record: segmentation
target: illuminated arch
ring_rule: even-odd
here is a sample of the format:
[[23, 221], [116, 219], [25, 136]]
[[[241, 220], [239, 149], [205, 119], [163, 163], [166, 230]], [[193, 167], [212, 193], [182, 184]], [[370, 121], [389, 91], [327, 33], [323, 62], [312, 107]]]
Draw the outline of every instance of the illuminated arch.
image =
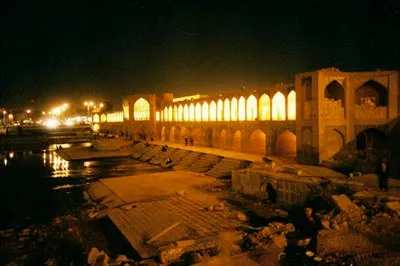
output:
[[278, 92], [273, 96], [272, 101], [272, 120], [285, 120], [286, 118], [286, 106], [285, 99], [284, 95], [280, 92]]
[[239, 121], [244, 121], [246, 118], [246, 112], [245, 103], [245, 99], [242, 95], [239, 99], [238, 108], [238, 117]]
[[259, 102], [259, 119], [262, 120], [270, 120], [271, 118], [271, 108], [270, 97], [266, 94], [264, 94], [260, 97]]
[[223, 119], [223, 102], [220, 98], [217, 103], [217, 119], [218, 121], [222, 121]]
[[202, 120], [204, 121], [208, 121], [209, 119], [209, 106], [207, 102], [204, 102], [202, 108]]
[[217, 110], [215, 101], [212, 101], [210, 104], [210, 114], [209, 112], [210, 121], [216, 121], [217, 115]]
[[94, 114], [93, 117], [93, 123], [99, 123], [100, 122], [100, 118], [99, 114]]
[[174, 121], [178, 121], [178, 109], [176, 105], [174, 105], [173, 110], [173, 115]]
[[240, 151], [241, 149], [241, 133], [238, 129], [234, 134], [233, 136], [232, 149], [236, 151]]
[[225, 99], [224, 104], [224, 120], [226, 121], [230, 121], [230, 103], [229, 99]]
[[195, 121], [199, 121], [198, 122], [202, 121], [202, 111], [201, 104], [198, 102], [195, 107]]
[[178, 110], [178, 121], [183, 121], [183, 106], [181, 105], [179, 105]]
[[231, 103], [231, 121], [237, 121], [238, 119], [238, 104], [237, 106], [238, 102], [237, 100], [234, 96], [234, 98], [232, 98]]
[[100, 120], [101, 118], [101, 121], [102, 123], [107, 122], [107, 118], [106, 114], [102, 114]]
[[168, 116], [169, 118], [168, 113], [168, 107], [165, 107], [164, 110], [164, 121], [168, 121]]
[[250, 148], [250, 149], [252, 152], [265, 155], [267, 151], [267, 146], [266, 135], [262, 130], [258, 129], [251, 133], [249, 140]]
[[276, 146], [276, 154], [279, 156], [291, 157], [295, 157], [297, 148], [296, 143], [296, 135], [290, 131], [289, 130], [285, 130], [277, 137]]
[[150, 105], [148, 101], [143, 98], [139, 98], [134, 104], [134, 120], [138, 121], [149, 120], [150, 118]]
[[189, 121], [189, 108], [187, 104], [185, 104], [183, 110], [184, 117], [184, 121]]
[[293, 89], [289, 94], [287, 98], [287, 102], [288, 110], [287, 108], [288, 114], [288, 120], [295, 120], [296, 118], [296, 93]]
[[168, 113], [168, 119], [169, 121], [173, 121], [173, 107], [171, 106], [169, 106]]
[[252, 121], [256, 119], [257, 117], [257, 100], [255, 96], [254, 95], [250, 95], [247, 100], [247, 106], [246, 104], [247, 110], [247, 119], [248, 121]]
[[194, 121], [195, 119], [195, 108], [193, 103], [191, 103], [189, 107], [189, 121]]

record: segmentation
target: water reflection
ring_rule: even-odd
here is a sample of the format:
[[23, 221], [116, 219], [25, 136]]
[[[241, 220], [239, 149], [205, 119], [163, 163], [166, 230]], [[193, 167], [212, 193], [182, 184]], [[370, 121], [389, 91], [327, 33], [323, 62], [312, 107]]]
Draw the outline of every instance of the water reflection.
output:
[[[51, 174], [51, 177], [55, 178], [66, 177], [70, 177], [70, 173], [69, 168], [70, 165], [68, 161], [65, 160], [58, 155], [56, 151], [52, 150], [53, 151], [43, 151], [43, 164], [45, 167], [50, 166], [53, 170]], [[48, 157], [47, 155], [48, 152]]]

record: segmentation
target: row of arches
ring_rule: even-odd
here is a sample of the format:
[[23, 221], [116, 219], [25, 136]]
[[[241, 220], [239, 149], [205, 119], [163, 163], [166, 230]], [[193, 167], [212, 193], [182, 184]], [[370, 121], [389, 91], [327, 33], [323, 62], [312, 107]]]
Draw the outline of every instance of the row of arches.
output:
[[255, 153], [263, 155], [268, 154], [289, 157], [296, 157], [296, 135], [289, 130], [284, 130], [279, 134], [275, 134], [271, 129], [266, 132], [260, 129], [257, 129], [251, 132], [244, 130], [228, 128], [221, 129], [209, 128], [197, 128], [174, 126], [170, 128], [164, 126], [161, 131], [161, 140], [176, 143], [184, 143], [185, 136], [193, 139], [194, 145], [213, 147], [222, 149]]
[[212, 100], [209, 104], [207, 101], [181, 105], [167, 106], [161, 112], [161, 120], [166, 121], [190, 121], [194, 122], [209, 121], [243, 121], [266, 120], [296, 120], [296, 94], [293, 89], [288, 95], [287, 100], [281, 92], [277, 92], [270, 100], [270, 96], [264, 93], [257, 99], [254, 95], [250, 95], [246, 100], [242, 95], [238, 100], [235, 96], [231, 99], [220, 99], [216, 102]]

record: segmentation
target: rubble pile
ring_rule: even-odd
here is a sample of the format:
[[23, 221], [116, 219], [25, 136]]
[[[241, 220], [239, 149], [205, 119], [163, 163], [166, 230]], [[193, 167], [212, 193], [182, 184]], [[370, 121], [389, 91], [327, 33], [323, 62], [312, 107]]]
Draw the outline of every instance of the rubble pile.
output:
[[90, 228], [87, 223], [87, 219], [73, 215], [68, 215], [56, 218], [49, 224], [34, 224], [26, 228], [17, 228], [0, 231], [0, 265], [67, 265], [72, 264], [77, 265], [81, 265], [84, 260], [84, 252], [94, 243], [107, 247], [106, 241], [103, 235]]
[[247, 235], [245, 239], [249, 240], [244, 242], [247, 244], [247, 249], [278, 249], [282, 250], [286, 247], [288, 243], [286, 235], [295, 231], [295, 226], [291, 223], [285, 224], [277, 222], [273, 222], [268, 224], [268, 226], [262, 228], [259, 232], [252, 234]]
[[335, 259], [346, 257], [356, 257], [361, 255], [374, 254], [384, 254], [390, 251], [396, 251], [400, 250], [400, 218], [398, 215], [398, 202], [390, 201], [388, 202], [375, 200], [352, 200], [344, 194], [339, 195], [332, 195], [331, 197], [337, 209], [323, 215], [318, 215], [320, 219], [323, 230], [319, 231], [317, 243], [317, 253], [324, 258], [325, 261], [335, 261]]
[[92, 248], [89, 253], [87, 259], [87, 264], [90, 266], [126, 266], [133, 265], [134, 261], [132, 259], [128, 259], [125, 255], [119, 255], [115, 258], [110, 258], [105, 251], [101, 250], [100, 252], [96, 247], [92, 247]]

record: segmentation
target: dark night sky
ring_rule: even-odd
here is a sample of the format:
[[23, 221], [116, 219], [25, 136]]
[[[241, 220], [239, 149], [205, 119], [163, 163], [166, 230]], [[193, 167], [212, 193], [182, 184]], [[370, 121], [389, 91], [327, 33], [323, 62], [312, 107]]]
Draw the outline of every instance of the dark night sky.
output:
[[26, 1], [11, 0], [0, 2], [0, 105], [22, 105], [34, 97], [37, 103], [45, 104], [54, 99], [63, 99], [79, 103], [86, 98], [107, 99], [119, 103], [122, 96], [137, 92], [153, 92], [170, 91], [179, 96], [194, 93], [211, 93], [223, 90], [239, 90], [242, 85], [255, 88], [293, 81], [294, 73], [334, 66], [346, 71], [385, 69], [400, 69], [400, 6], [397, 0], [299, 1], [254, 1], [250, 0], [178, 1], [167, 0], [151, 1], [120, 0], [98, 1]]

